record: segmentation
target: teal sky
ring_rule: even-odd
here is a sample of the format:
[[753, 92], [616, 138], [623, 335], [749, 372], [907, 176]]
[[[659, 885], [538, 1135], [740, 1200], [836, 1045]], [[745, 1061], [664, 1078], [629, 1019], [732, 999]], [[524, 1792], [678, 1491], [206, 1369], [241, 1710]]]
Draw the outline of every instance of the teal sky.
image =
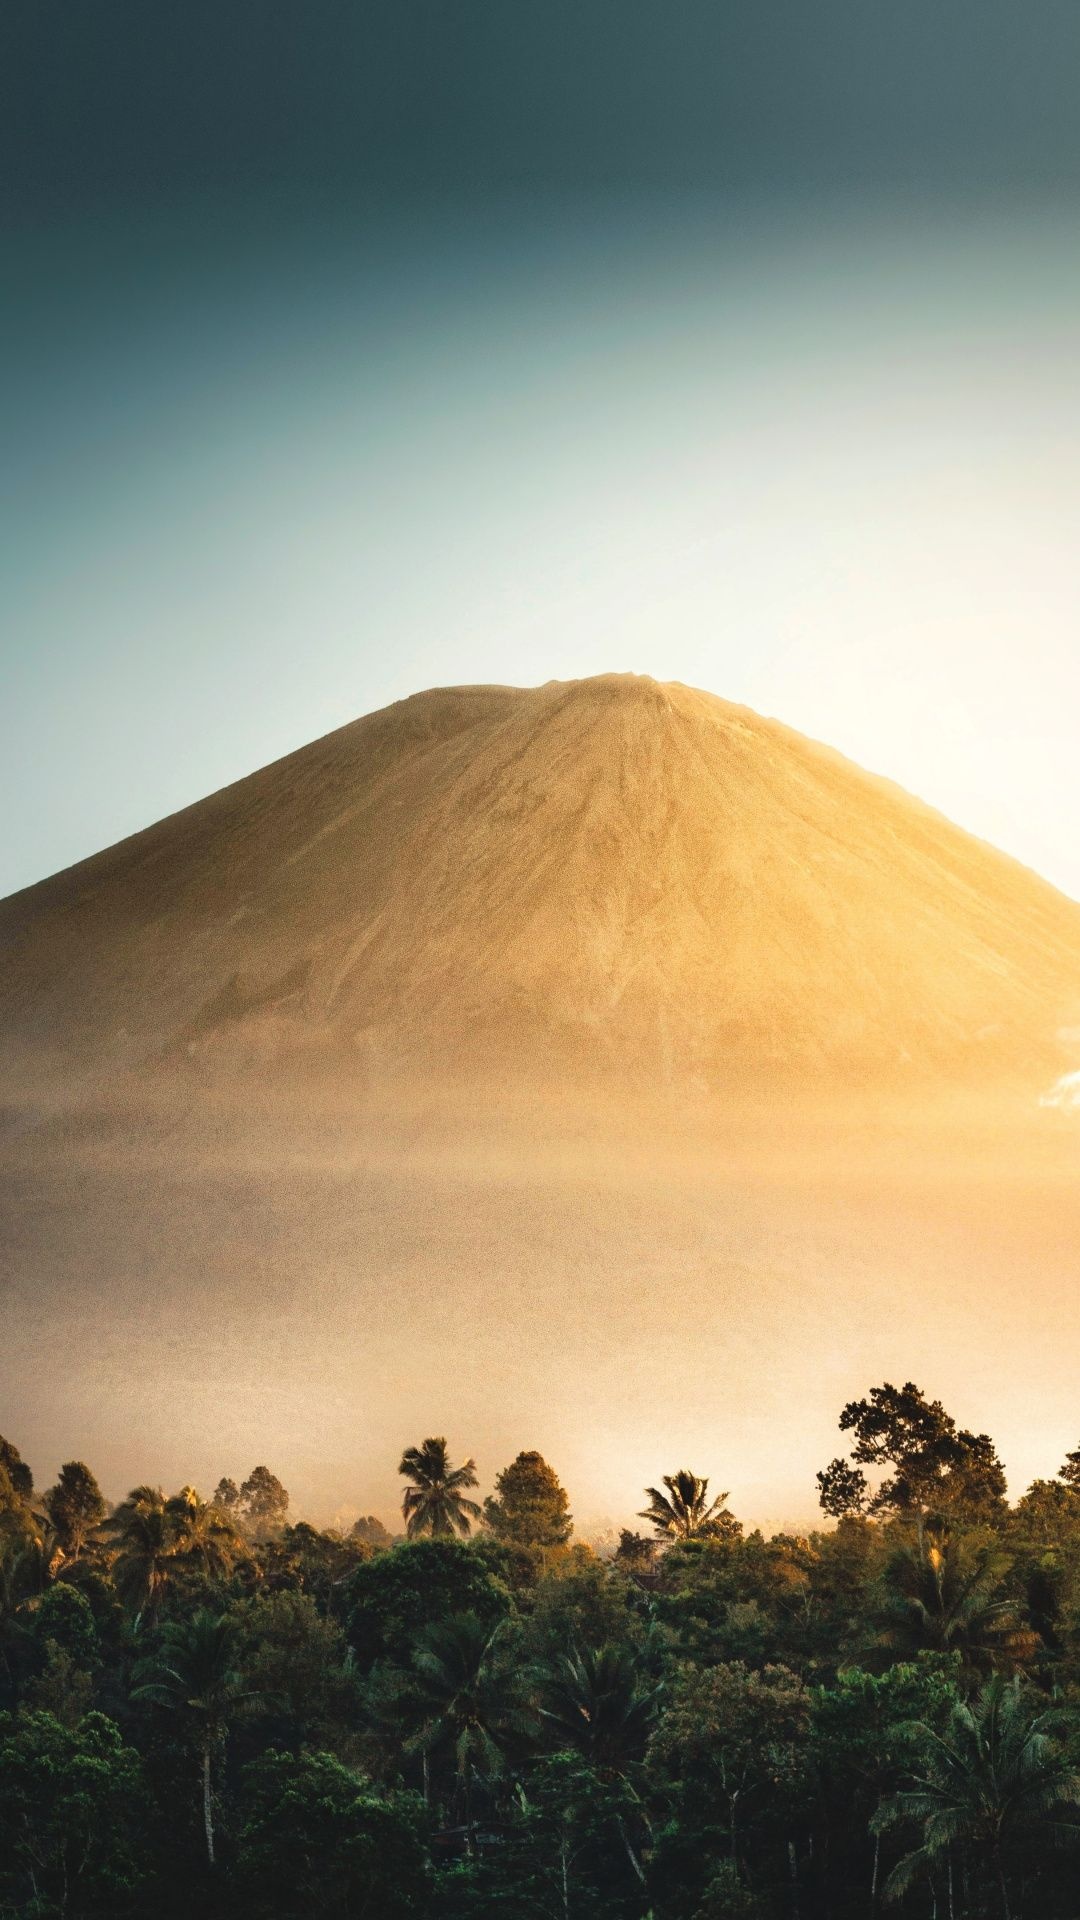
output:
[[1080, 50], [1080, 15], [1036, 5], [1017, 40], [1010, 8], [947, 9], [826, 6], [812, 38], [797, 9], [693, 8], [663, 16], [634, 3], [534, 14], [482, 5], [455, 16], [316, 6], [301, 30], [273, 9], [257, 52], [226, 22], [211, 70], [197, 56], [212, 14], [197, 6], [171, 46], [138, 27], [104, 42], [82, 20], [46, 49], [40, 24], [14, 37], [20, 108], [8, 130], [10, 296], [2, 311], [4, 384], [0, 894], [28, 884], [371, 708], [438, 682], [543, 680], [620, 669], [684, 680], [775, 714], [889, 774], [1080, 896], [1077, 585], [1080, 520], [1080, 142], [1072, 102]]

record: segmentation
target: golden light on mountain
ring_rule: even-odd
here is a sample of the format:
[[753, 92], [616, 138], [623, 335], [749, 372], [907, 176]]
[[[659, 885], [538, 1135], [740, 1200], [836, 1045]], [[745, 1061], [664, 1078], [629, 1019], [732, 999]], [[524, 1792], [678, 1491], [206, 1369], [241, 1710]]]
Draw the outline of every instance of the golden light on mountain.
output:
[[1041, 1074], [1068, 1061], [1058, 1036], [1080, 1017], [1080, 907], [894, 788], [774, 722], [684, 687], [613, 676], [534, 689], [469, 688], [430, 692], [366, 718], [4, 905], [4, 1022], [9, 1045], [53, 1053], [63, 1069], [141, 1067], [179, 1054], [226, 1068], [313, 1061], [342, 1084], [365, 1088], [390, 1075], [514, 1068], [649, 1084], [685, 1081], [722, 1091], [734, 1077], [870, 1075], [876, 1079]]
[[[17, 1425], [36, 1454], [61, 1452], [73, 1433], [120, 1485], [152, 1414], [165, 1476], [208, 1479], [248, 1453], [268, 1456], [314, 1504], [349, 1483], [365, 1505], [385, 1498], [403, 1432], [451, 1429], [492, 1468], [523, 1444], [557, 1458], [583, 1510], [624, 1511], [665, 1450], [712, 1466], [743, 1513], [804, 1513], [839, 1400], [882, 1371], [927, 1378], [946, 1398], [963, 1362], [966, 1409], [994, 1384], [997, 1431], [1027, 1396], [1023, 1362], [1041, 1365], [1047, 1431], [1067, 1433], [1066, 1384], [1042, 1350], [1080, 1330], [1070, 1275], [1072, 1129], [1039, 1099], [1074, 1070], [1080, 1009], [1080, 906], [895, 788], [770, 720], [679, 685], [611, 676], [532, 689], [480, 687], [430, 691], [360, 721], [0, 906], [0, 1019], [10, 1100], [3, 1159], [16, 1383], [47, 1366], [56, 1388], [45, 1407], [26, 1394]], [[1008, 1306], [1022, 1277], [1056, 1309], [1027, 1331]], [[1028, 1415], [1024, 1465], [1042, 1439]], [[791, 1394], [805, 1426], [795, 1458]], [[182, 1408], [161, 1418], [181, 1377]]]

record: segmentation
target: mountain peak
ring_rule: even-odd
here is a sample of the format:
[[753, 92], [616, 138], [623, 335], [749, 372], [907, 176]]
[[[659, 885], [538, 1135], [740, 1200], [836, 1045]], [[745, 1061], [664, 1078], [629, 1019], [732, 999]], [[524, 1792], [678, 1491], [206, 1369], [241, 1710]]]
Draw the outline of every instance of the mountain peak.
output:
[[562, 1082], [681, 1084], [718, 1093], [745, 1081], [1029, 1077], [1033, 1094], [1066, 1067], [1059, 1035], [1076, 1021], [1080, 959], [1080, 907], [907, 796], [777, 723], [693, 689], [627, 673], [533, 687], [438, 688], [366, 717], [0, 907], [0, 1032], [29, 1063], [45, 1051], [63, 1073], [142, 1068], [182, 1057], [231, 1076], [253, 1067], [274, 1073], [301, 1062], [343, 1086], [368, 1087], [395, 1076], [539, 1075]]

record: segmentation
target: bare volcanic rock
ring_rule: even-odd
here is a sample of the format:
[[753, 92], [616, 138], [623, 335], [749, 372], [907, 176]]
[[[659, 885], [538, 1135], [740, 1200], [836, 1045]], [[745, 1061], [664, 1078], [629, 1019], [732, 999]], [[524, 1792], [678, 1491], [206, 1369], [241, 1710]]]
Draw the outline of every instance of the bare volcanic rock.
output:
[[965, 834], [911, 797], [778, 724], [701, 692], [628, 675], [527, 688], [475, 687], [430, 691], [372, 714], [0, 906], [0, 1036], [13, 1084], [49, 1070], [72, 1079], [188, 1063], [203, 1073], [307, 1071], [360, 1090], [397, 1076], [537, 1075], [565, 1084], [631, 1082], [711, 1089], [795, 1079], [1021, 1080], [1042, 1087], [1069, 1065], [1060, 1042], [1080, 1012], [1080, 908], [1017, 864]]

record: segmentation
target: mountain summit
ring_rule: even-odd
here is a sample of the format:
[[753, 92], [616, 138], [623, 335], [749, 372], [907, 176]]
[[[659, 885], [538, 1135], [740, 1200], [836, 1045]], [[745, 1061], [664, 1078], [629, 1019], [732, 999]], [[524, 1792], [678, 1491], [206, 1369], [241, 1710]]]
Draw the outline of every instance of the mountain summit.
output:
[[364, 1087], [395, 1076], [540, 1074], [549, 1079], [683, 1083], [709, 1089], [768, 1078], [1031, 1078], [1033, 1089], [1065, 1067], [1060, 1038], [1080, 1009], [1080, 906], [899, 790], [773, 721], [681, 685], [615, 675], [530, 689], [482, 686], [428, 691], [364, 718], [0, 906], [0, 1030], [12, 1060], [79, 1074], [189, 1061], [208, 1071], [307, 1069]]

